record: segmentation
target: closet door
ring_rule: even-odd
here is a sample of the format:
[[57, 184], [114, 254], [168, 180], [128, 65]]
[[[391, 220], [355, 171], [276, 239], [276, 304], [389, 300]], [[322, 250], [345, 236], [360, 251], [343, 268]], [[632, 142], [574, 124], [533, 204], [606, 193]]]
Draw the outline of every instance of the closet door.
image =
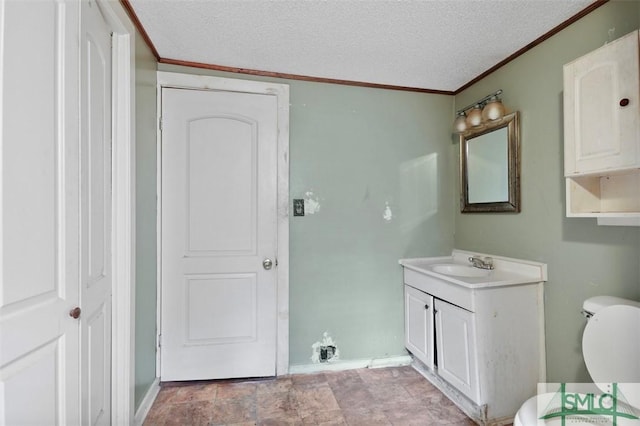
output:
[[112, 246], [111, 239], [112, 181], [111, 176], [112, 126], [111, 111], [112, 83], [111, 31], [96, 1], [81, 1], [80, 54], [81, 67], [80, 88], [80, 213], [80, 306], [83, 312], [80, 318], [81, 358], [81, 421], [83, 425], [111, 425], [111, 354], [112, 268], [111, 262]]
[[2, 238], [0, 248], [0, 425], [40, 425], [111, 424], [111, 148], [111, 33], [95, 1], [48, 0], [35, 2], [0, 1], [0, 91], [2, 98], [0, 105], [0, 234]]
[[0, 274], [0, 425], [39, 424], [80, 424], [79, 361], [79, 320], [69, 315], [79, 304], [79, 276], [80, 266], [79, 243], [79, 179], [78, 36], [79, 2], [52, 1], [0, 1], [0, 95], [0, 204]]

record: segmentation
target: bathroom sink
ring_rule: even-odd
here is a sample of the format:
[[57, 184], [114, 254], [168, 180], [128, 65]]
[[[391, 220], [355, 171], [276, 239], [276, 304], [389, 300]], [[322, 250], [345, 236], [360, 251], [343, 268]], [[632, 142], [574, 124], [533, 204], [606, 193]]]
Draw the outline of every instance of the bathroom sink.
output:
[[445, 264], [435, 264], [430, 267], [432, 271], [440, 274], [463, 277], [484, 277], [489, 275], [491, 271], [489, 270], [476, 268], [469, 265], [450, 263]]
[[[400, 259], [399, 263], [404, 267], [404, 277], [405, 283], [414, 287], [421, 291], [431, 294], [439, 289], [443, 283], [475, 290], [479, 289], [544, 282], [547, 278], [546, 265], [526, 260], [515, 259], [454, 249], [450, 256], [427, 257], [419, 258]], [[489, 262], [495, 268], [491, 270], [472, 266], [470, 258], [480, 259], [484, 262]], [[436, 281], [441, 281], [437, 288], [432, 288]], [[454, 286], [452, 291], [458, 291]]]

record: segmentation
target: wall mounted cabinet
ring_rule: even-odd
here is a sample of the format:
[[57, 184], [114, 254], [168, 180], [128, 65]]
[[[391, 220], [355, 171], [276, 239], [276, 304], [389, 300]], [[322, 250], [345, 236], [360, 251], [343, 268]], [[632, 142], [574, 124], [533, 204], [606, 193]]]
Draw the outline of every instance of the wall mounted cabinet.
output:
[[567, 217], [598, 217], [598, 224], [627, 225], [640, 225], [640, 85], [639, 32], [635, 31], [588, 54], [564, 66], [564, 163], [566, 184]]

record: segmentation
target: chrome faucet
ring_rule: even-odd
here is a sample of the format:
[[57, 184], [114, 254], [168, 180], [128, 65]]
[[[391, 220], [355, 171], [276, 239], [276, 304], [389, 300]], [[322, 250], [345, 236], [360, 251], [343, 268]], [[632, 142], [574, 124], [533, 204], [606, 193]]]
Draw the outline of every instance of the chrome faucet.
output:
[[473, 256], [468, 258], [469, 262], [471, 262], [473, 266], [474, 267], [482, 269], [493, 270], [494, 268], [493, 261], [494, 260], [490, 257]]

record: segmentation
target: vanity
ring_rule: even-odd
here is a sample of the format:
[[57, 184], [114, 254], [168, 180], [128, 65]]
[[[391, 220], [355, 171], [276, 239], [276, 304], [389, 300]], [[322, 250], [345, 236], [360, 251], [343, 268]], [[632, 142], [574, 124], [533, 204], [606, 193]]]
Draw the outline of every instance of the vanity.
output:
[[547, 279], [546, 264], [454, 249], [451, 256], [408, 259], [402, 259], [405, 305], [405, 346], [414, 358], [414, 366], [471, 418], [481, 425], [509, 424], [523, 401], [536, 393], [537, 383], [546, 381], [544, 330], [543, 284]]

